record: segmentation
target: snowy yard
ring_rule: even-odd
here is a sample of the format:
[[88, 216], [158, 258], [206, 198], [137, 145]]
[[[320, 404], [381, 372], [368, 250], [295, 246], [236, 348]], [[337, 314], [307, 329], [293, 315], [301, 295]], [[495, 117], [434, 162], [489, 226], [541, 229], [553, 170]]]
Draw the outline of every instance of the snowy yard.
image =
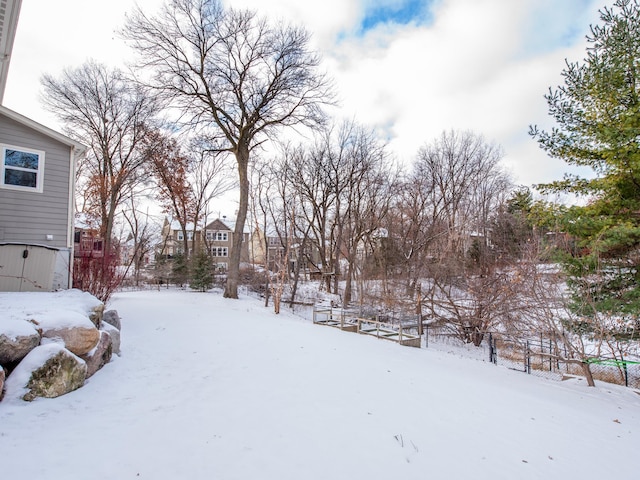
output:
[[630, 389], [604, 384], [590, 389], [581, 380], [551, 381], [434, 350], [410, 348], [370, 337], [319, 326], [286, 312], [277, 316], [254, 299], [227, 300], [218, 293], [171, 291], [118, 293], [110, 304], [122, 317], [122, 355], [113, 359], [82, 388], [57, 399], [41, 399], [28, 403], [9, 398], [0, 403], [0, 470], [2, 478], [58, 479], [62, 480], [293, 479], [561, 479], [638, 478], [637, 450], [640, 443], [640, 396]]

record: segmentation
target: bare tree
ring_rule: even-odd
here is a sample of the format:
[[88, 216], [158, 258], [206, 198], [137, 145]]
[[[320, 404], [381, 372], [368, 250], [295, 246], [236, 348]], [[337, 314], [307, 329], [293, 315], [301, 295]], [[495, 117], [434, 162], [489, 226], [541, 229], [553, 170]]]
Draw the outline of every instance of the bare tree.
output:
[[157, 16], [148, 16], [137, 7], [128, 18], [123, 33], [140, 55], [139, 67], [151, 72], [150, 85], [165, 95], [181, 113], [182, 122], [210, 132], [212, 148], [232, 153], [236, 159], [240, 192], [240, 197], [225, 293], [226, 297], [237, 298], [240, 257], [249, 196], [249, 178], [248, 171], [251, 152], [281, 127], [299, 125], [315, 125], [322, 121], [321, 105], [331, 100], [329, 84], [325, 76], [317, 72], [320, 61], [317, 55], [309, 51], [309, 35], [304, 29], [278, 24], [272, 25], [252, 12], [224, 8], [219, 0], [174, 0], [165, 4]]
[[414, 170], [398, 185], [389, 214], [388, 229], [388, 236], [389, 249], [386, 260], [391, 268], [400, 270], [403, 274], [406, 292], [409, 296], [413, 297], [420, 280], [426, 275], [426, 269], [436, 254], [434, 244], [448, 232], [439, 217], [438, 203], [433, 203], [433, 183], [430, 176], [426, 176], [418, 169]]
[[452, 275], [448, 266], [442, 266], [427, 282], [422, 303], [431, 319], [451, 330], [455, 335], [467, 343], [472, 343], [476, 346], [480, 346], [486, 334], [500, 325], [510, 323], [518, 308], [517, 298], [520, 290], [515, 288], [510, 270], [495, 270], [486, 275], [468, 275], [464, 276]]
[[[191, 160], [187, 176], [193, 194], [195, 211], [193, 217], [206, 226], [210, 213], [210, 204], [212, 200], [221, 196], [238, 185], [233, 174], [233, 169], [227, 161], [227, 155], [208, 150], [205, 143], [199, 139], [193, 139], [187, 147], [187, 154]], [[206, 237], [204, 239], [205, 245], [209, 246]], [[193, 235], [195, 239], [195, 222]]]
[[352, 122], [343, 125], [339, 138], [341, 155], [339, 181], [345, 187], [340, 187], [342, 210], [338, 212], [342, 239], [336, 251], [343, 251], [347, 266], [343, 303], [345, 307], [352, 301], [354, 279], [362, 275], [363, 264], [368, 252], [378, 247], [373, 239], [380, 236], [380, 232], [386, 225], [386, 217], [396, 176], [389, 161], [384, 144], [377, 139], [374, 132]]
[[323, 277], [322, 286], [337, 295], [339, 278], [347, 280], [342, 301], [346, 304], [352, 300], [354, 280], [361, 276], [366, 253], [373, 250], [375, 240], [383, 227], [391, 196], [390, 189], [395, 175], [385, 152], [385, 145], [377, 139], [374, 132], [350, 120], [318, 132], [312, 146], [302, 146], [286, 151], [282, 162], [274, 164], [278, 170], [277, 177], [286, 179], [290, 187], [280, 189], [280, 196], [301, 244], [301, 251], [309, 250], [304, 247], [310, 243], [318, 254], [305, 258]]
[[133, 281], [136, 286], [140, 284], [142, 268], [145, 266], [146, 257], [151, 254], [160, 232], [158, 226], [149, 222], [149, 214], [148, 209], [144, 212], [140, 210], [137, 200], [133, 196], [129, 200], [129, 208], [123, 209], [123, 216], [126, 223], [128, 234], [125, 244], [131, 247], [129, 262], [126, 266], [128, 273], [133, 267]]
[[[302, 213], [302, 204], [304, 200], [293, 181], [295, 169], [303, 164], [306, 152], [302, 146], [294, 147], [288, 143], [282, 145], [278, 155], [260, 163], [254, 172], [253, 187], [254, 191], [253, 208], [257, 228], [261, 228], [265, 234], [263, 238], [265, 255], [265, 265], [267, 269], [272, 269], [281, 275], [277, 280], [284, 280], [280, 265], [286, 266], [286, 280], [291, 282], [289, 304], [293, 307], [302, 273], [306, 272], [308, 263], [313, 260], [308, 247], [311, 226]], [[271, 289], [267, 289], [267, 305], [268, 295]], [[275, 241], [278, 245], [270, 245]], [[267, 275], [267, 282], [271, 281]]]
[[485, 141], [483, 137], [468, 132], [444, 131], [439, 139], [421, 148], [415, 166], [417, 174], [426, 180], [426, 192], [430, 197], [431, 208], [434, 209], [432, 219], [442, 221], [447, 230], [445, 247], [448, 253], [464, 254], [468, 235], [472, 232], [483, 234], [478, 229], [484, 230], [489, 222], [489, 215], [509, 190], [509, 180], [499, 164], [503, 154], [500, 148]]
[[335, 176], [336, 169], [331, 164], [335, 159], [331, 153], [331, 144], [330, 137], [323, 132], [315, 139], [314, 145], [308, 147], [300, 146], [286, 152], [286, 157], [280, 168], [280, 175], [288, 179], [298, 201], [296, 228], [297, 232], [304, 232], [303, 239], [309, 238], [312, 248], [318, 253], [307, 258], [312, 270], [323, 276], [322, 287], [329, 291], [331, 287], [331, 275], [335, 273], [335, 244], [332, 240], [332, 233], [335, 216], [334, 212], [336, 203]]
[[90, 146], [90, 151], [83, 159], [78, 171], [81, 176], [77, 184], [83, 189], [85, 213], [96, 221], [105, 244], [105, 251], [110, 252], [112, 232], [118, 207], [127, 199], [136, 184], [141, 181], [141, 167], [146, 159], [140, 153], [140, 143], [148, 131], [146, 125], [151, 122], [158, 109], [158, 102], [141, 87], [131, 81], [119, 70], [109, 68], [93, 61], [89, 61], [77, 68], [64, 70], [59, 78], [47, 74], [41, 78], [45, 93], [43, 99], [45, 106], [63, 122], [65, 131], [70, 136]]
[[500, 149], [470, 132], [449, 132], [420, 150], [414, 174], [423, 178], [422, 187], [430, 213], [427, 227], [437, 234], [429, 237], [432, 241], [426, 242], [430, 261], [426, 270], [429, 278], [423, 303], [433, 318], [449, 325], [466, 341], [479, 345], [487, 332], [510, 314], [514, 298], [509, 271], [505, 267], [500, 256], [495, 255], [491, 242], [491, 220], [510, 191], [510, 181], [499, 164], [501, 157]]

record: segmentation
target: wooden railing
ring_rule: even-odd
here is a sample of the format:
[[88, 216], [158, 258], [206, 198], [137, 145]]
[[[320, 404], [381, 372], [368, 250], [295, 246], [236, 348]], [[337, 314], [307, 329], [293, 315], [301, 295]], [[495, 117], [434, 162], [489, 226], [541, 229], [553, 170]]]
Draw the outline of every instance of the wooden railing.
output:
[[361, 318], [354, 312], [342, 309], [337, 309], [330, 307], [315, 307], [313, 314], [313, 322], [316, 324], [331, 326], [342, 330], [374, 336], [378, 338], [394, 341], [402, 345], [417, 347], [421, 347], [421, 336], [410, 332], [418, 327], [416, 324], [409, 325], [388, 323], [372, 319]]

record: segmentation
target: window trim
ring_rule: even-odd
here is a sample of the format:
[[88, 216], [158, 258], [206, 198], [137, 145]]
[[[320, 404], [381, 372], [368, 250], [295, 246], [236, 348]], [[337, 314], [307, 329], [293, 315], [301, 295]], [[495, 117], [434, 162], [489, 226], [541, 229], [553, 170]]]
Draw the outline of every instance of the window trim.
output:
[[[45, 159], [45, 151], [2, 143], [0, 143], [0, 188], [26, 192], [43, 193], [44, 181]], [[13, 150], [38, 155], [38, 166], [37, 170], [23, 169], [19, 167], [9, 167], [9, 170], [28, 171], [36, 171], [36, 186], [32, 187], [8, 184], [5, 183], [5, 172], [7, 168], [6, 163], [6, 150]]]
[[228, 247], [221, 247], [215, 246], [211, 248], [211, 254], [213, 258], [228, 258], [229, 254], [228, 249]]

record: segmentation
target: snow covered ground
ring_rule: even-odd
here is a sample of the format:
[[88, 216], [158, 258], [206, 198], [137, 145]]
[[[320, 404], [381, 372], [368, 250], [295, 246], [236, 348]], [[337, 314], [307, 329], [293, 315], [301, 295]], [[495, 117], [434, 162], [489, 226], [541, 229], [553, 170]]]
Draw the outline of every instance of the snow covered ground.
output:
[[560, 382], [530, 376], [493, 365], [429, 349], [417, 349], [317, 325], [285, 312], [277, 316], [255, 299], [227, 300], [219, 294], [170, 290], [118, 293], [110, 304], [122, 317], [122, 354], [91, 378], [83, 388], [57, 399], [41, 399], [28, 403], [9, 398], [0, 403], [0, 478], [85, 480], [168, 479], [280, 479], [562, 479], [638, 478], [637, 454], [640, 443], [640, 395], [626, 388], [602, 384], [590, 389], [580, 380]]

